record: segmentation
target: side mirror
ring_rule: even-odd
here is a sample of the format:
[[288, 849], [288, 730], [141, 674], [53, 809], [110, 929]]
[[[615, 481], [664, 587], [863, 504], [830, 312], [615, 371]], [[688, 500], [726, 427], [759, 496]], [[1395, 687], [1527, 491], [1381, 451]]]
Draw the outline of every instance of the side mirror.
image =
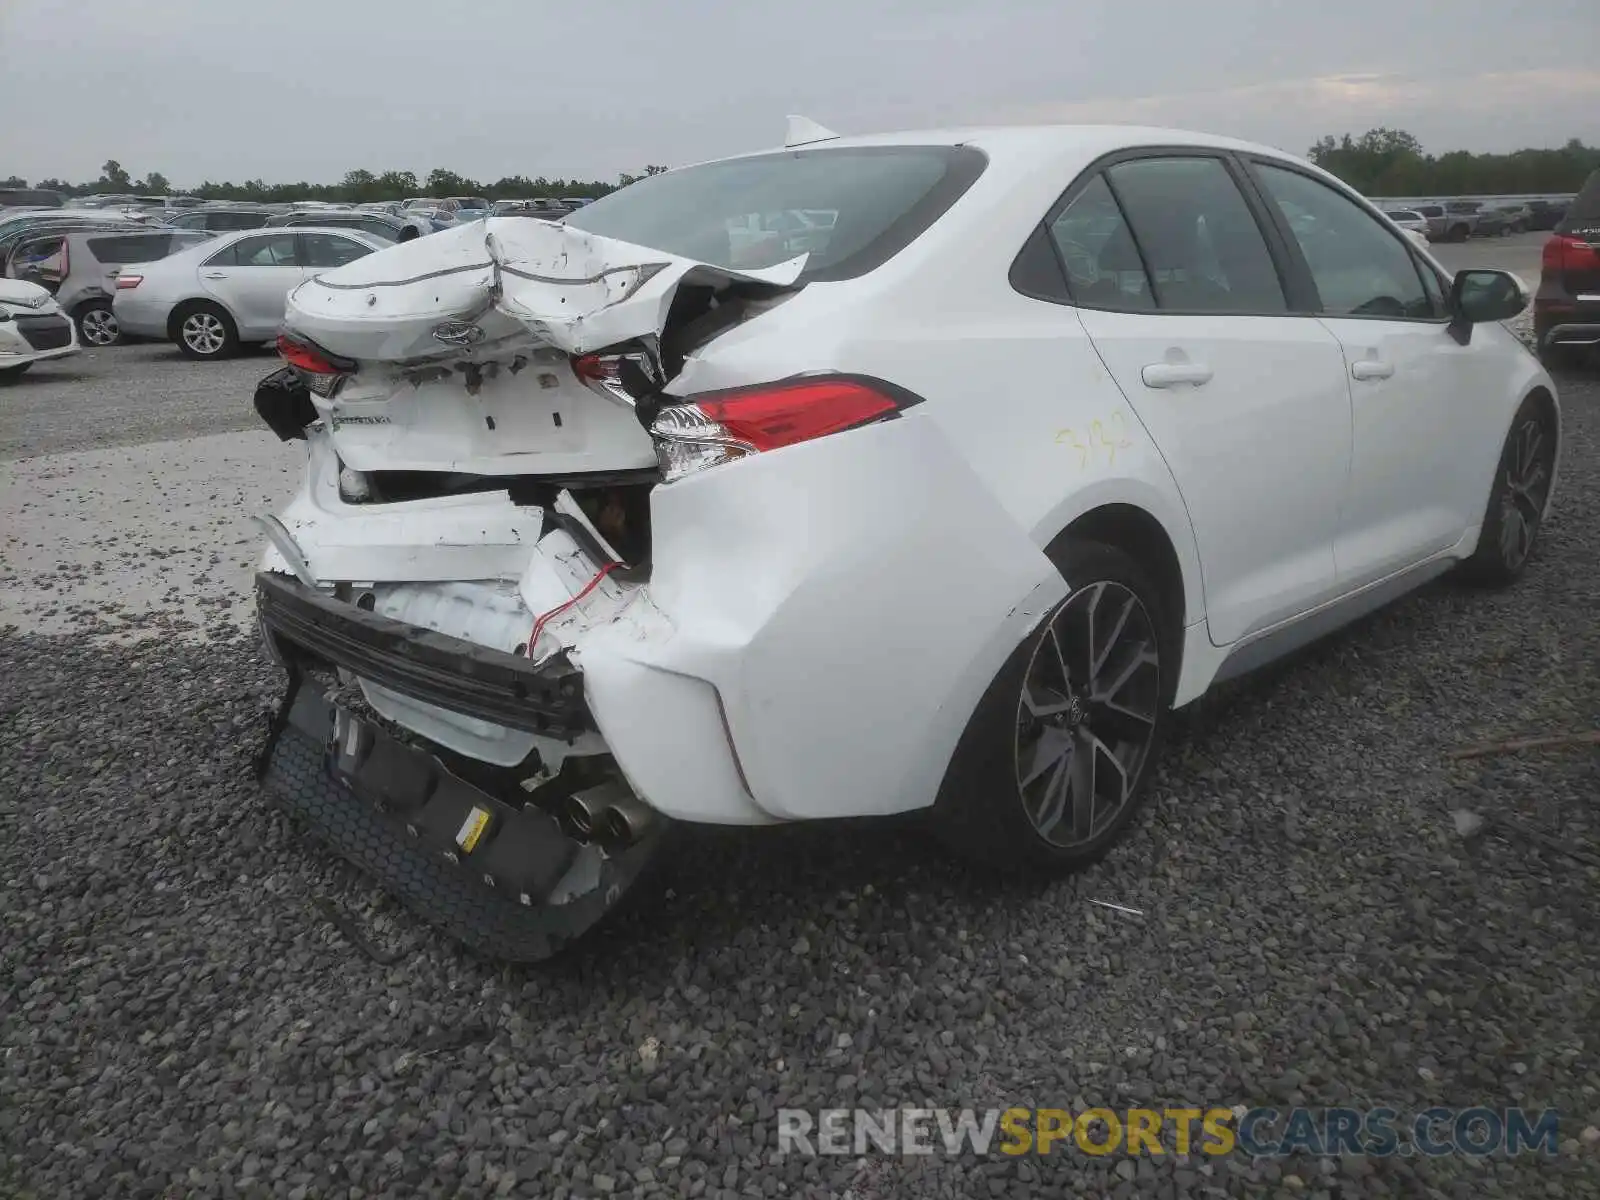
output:
[[1452, 319], [1449, 329], [1453, 337], [1462, 345], [1470, 341], [1472, 326], [1479, 323], [1508, 320], [1524, 310], [1531, 299], [1528, 290], [1519, 278], [1510, 272], [1492, 269], [1465, 269], [1456, 273], [1452, 284], [1449, 303]]

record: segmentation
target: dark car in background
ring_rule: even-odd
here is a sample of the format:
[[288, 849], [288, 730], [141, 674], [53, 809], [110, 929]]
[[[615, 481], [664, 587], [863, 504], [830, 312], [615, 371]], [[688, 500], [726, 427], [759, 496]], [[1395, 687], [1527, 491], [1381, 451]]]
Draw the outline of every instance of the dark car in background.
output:
[[1537, 199], [1528, 201], [1527, 207], [1530, 215], [1527, 228], [1531, 230], [1553, 230], [1565, 215], [1569, 206], [1568, 202], [1556, 200]]
[[332, 211], [301, 210], [272, 216], [267, 224], [271, 226], [311, 226], [360, 230], [389, 243], [407, 242], [434, 231], [431, 224], [426, 218], [413, 214], [394, 216], [380, 212], [360, 210]]
[[163, 222], [163, 227], [217, 233], [264, 227], [273, 213], [265, 207], [242, 206], [221, 206], [197, 208], [172, 215]]
[[513, 199], [496, 201], [489, 214], [493, 216], [527, 216], [550, 220], [559, 220], [575, 210], [571, 207], [556, 201], [545, 198], [537, 199]]
[[65, 200], [60, 193], [46, 189], [10, 188], [0, 188], [0, 208], [61, 208]]
[[1592, 172], [1563, 214], [1543, 248], [1540, 283], [1534, 299], [1534, 326], [1540, 357], [1551, 366], [1575, 366], [1591, 358], [1600, 342], [1600, 169]]

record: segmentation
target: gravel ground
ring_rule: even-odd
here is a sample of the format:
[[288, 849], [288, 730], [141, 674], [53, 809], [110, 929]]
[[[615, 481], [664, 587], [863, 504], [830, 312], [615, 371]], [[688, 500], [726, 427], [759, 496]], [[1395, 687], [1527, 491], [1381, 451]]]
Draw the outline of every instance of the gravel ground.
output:
[[[1511, 592], [1480, 594], [1440, 584], [1186, 713], [1139, 829], [1099, 867], [1062, 882], [994, 881], [957, 868], [911, 829], [883, 824], [691, 833], [647, 896], [564, 958], [537, 969], [506, 969], [459, 954], [342, 864], [303, 843], [246, 779], [278, 675], [223, 621], [207, 639], [159, 607], [128, 619], [144, 640], [102, 639], [91, 613], [72, 634], [0, 633], [0, 1195], [71, 1196], [920, 1196], [1600, 1196], [1600, 1145], [1579, 1140], [1600, 1122], [1600, 870], [1519, 835], [1462, 841], [1450, 813], [1522, 814], [1573, 847], [1600, 848], [1600, 755], [1578, 752], [1451, 762], [1451, 749], [1488, 738], [1600, 726], [1600, 386], [1592, 377], [1563, 380], [1567, 435], [1560, 503], [1528, 580]], [[1565, 1151], [1555, 1159], [1222, 1160], [775, 1158], [776, 1108], [1294, 1104], [1559, 1107]], [[324, 914], [327, 901], [399, 961], [377, 966]], [[9, 444], [48, 445], [53, 417], [13, 419], [0, 428]], [[1138, 917], [1089, 905], [1097, 898], [1142, 909]]]

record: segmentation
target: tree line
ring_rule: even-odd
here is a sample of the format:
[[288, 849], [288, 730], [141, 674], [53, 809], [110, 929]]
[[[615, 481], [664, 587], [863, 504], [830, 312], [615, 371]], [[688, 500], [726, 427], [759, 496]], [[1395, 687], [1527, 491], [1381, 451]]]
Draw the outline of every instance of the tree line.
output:
[[0, 187], [32, 187], [56, 191], [68, 196], [111, 193], [160, 194], [178, 193], [208, 199], [231, 199], [265, 203], [307, 200], [353, 203], [388, 201], [418, 196], [442, 197], [468, 195], [499, 199], [567, 196], [597, 198], [644, 177], [665, 172], [666, 166], [647, 165], [641, 175], [623, 174], [615, 181], [509, 176], [487, 184], [439, 167], [420, 178], [415, 172], [390, 170], [378, 174], [364, 169], [349, 170], [337, 184], [317, 184], [308, 182], [268, 183], [258, 178], [241, 183], [207, 181], [189, 189], [175, 189], [166, 176], [157, 170], [137, 179], [116, 159], [106, 161], [97, 180], [74, 183], [51, 177], [30, 183], [19, 175], [0, 180]]
[[1588, 146], [1575, 137], [1558, 149], [1524, 149], [1502, 154], [1451, 151], [1437, 156], [1426, 153], [1419, 140], [1408, 132], [1381, 127], [1360, 135], [1324, 136], [1307, 151], [1308, 158], [1367, 196], [1402, 197], [1561, 193], [1576, 192], [1591, 172], [1600, 168], [1600, 147]]
[[[1308, 158], [1363, 193], [1374, 196], [1430, 196], [1561, 193], [1575, 192], [1591, 172], [1600, 168], [1600, 150], [1574, 138], [1555, 149], [1528, 148], [1502, 154], [1454, 150], [1436, 156], [1426, 152], [1418, 139], [1408, 132], [1381, 127], [1359, 135], [1323, 136], [1307, 151]], [[183, 192], [208, 199], [234, 199], [267, 203], [307, 199], [351, 203], [396, 200], [414, 196], [476, 195], [494, 199], [542, 196], [579, 196], [597, 198], [643, 177], [665, 172], [665, 166], [649, 165], [638, 175], [624, 173], [615, 181], [511, 176], [484, 183], [439, 167], [421, 177], [410, 171], [349, 170], [339, 182], [331, 184], [206, 181]], [[76, 184], [53, 178], [37, 180], [31, 185], [75, 196], [96, 193], [166, 194], [177, 190], [159, 170], [137, 179], [115, 159], [106, 162], [98, 179]], [[28, 187], [28, 180], [15, 176], [0, 181], [4, 187]]]

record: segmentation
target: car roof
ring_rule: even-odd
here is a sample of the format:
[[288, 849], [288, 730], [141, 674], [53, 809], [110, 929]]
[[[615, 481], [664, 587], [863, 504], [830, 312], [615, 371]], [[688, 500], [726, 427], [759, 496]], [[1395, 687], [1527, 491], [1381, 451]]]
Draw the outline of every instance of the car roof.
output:
[[838, 137], [790, 147], [778, 146], [730, 157], [747, 157], [778, 152], [885, 146], [950, 146], [971, 145], [991, 153], [1052, 158], [1093, 159], [1118, 150], [1153, 145], [1179, 145], [1261, 154], [1297, 160], [1298, 155], [1267, 145], [1208, 133], [1157, 126], [1089, 124], [1039, 124], [1033, 125], [979, 126], [908, 130]]

